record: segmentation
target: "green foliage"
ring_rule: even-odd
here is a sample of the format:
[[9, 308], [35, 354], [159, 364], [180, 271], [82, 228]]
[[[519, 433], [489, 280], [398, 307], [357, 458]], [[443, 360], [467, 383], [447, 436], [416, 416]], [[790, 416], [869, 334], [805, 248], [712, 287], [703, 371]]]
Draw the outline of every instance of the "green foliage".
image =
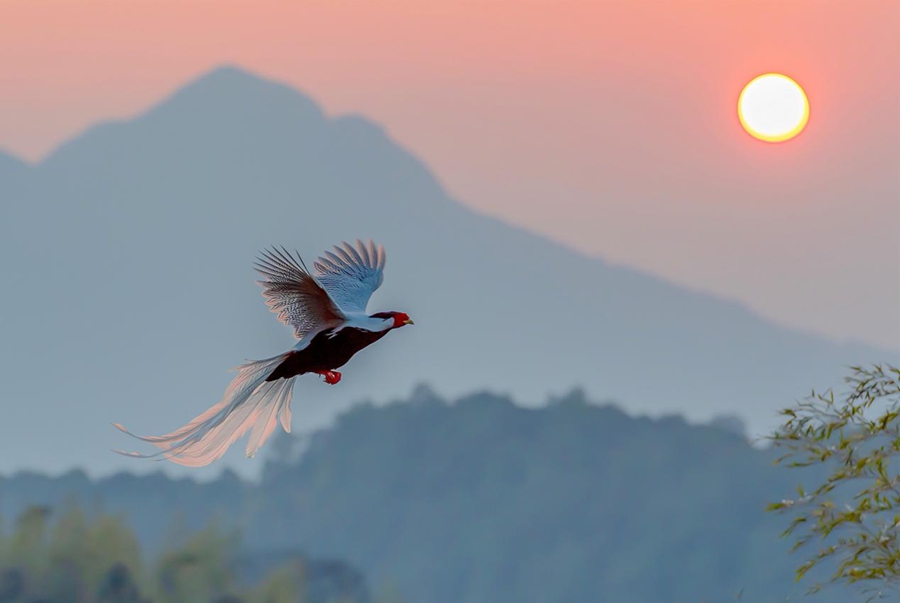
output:
[[178, 603], [224, 596], [230, 592], [234, 582], [231, 567], [237, 543], [236, 535], [223, 532], [212, 522], [206, 529], [191, 536], [183, 546], [162, 556], [157, 571], [160, 600], [169, 603]]
[[[836, 583], [866, 583], [876, 594], [879, 588], [900, 586], [900, 476], [898, 470], [900, 449], [900, 368], [876, 365], [870, 368], [853, 367], [846, 381], [851, 391], [837, 399], [832, 391], [813, 394], [793, 407], [782, 410], [785, 422], [771, 438], [776, 446], [787, 452], [776, 461], [791, 467], [810, 467], [819, 469], [815, 486], [811, 488], [799, 487], [795, 497], [771, 504], [768, 509], [787, 513], [791, 519], [785, 535], [794, 538], [794, 550], [818, 542], [818, 547], [797, 570], [798, 581], [814, 567], [824, 565], [832, 570], [830, 581]], [[817, 583], [812, 590], [819, 590], [823, 584]]]
[[30, 507], [21, 515], [10, 533], [0, 532], [0, 603], [147, 603], [151, 601], [161, 603], [329, 603], [325, 601], [309, 602], [305, 599], [306, 575], [303, 561], [297, 560], [270, 573], [254, 586], [238, 585], [235, 577], [239, 542], [235, 532], [223, 530], [214, 521], [201, 531], [184, 535], [180, 544], [162, 553], [153, 563], [145, 564], [135, 535], [120, 517], [109, 515], [90, 517], [75, 505], [69, 504], [56, 516], [48, 507]]
[[86, 578], [93, 591], [101, 580], [105, 578], [110, 568], [117, 564], [121, 564], [133, 574], [139, 573], [142, 567], [142, 557], [139, 543], [134, 534], [121, 517], [110, 515], [105, 515], [98, 518], [92, 525], [87, 535], [86, 543], [83, 554], [90, 562], [86, 567]]
[[45, 570], [45, 558], [42, 552], [42, 545], [46, 538], [49, 509], [41, 506], [35, 506], [27, 509], [18, 519], [15, 529], [6, 546], [0, 548], [3, 551], [0, 558], [9, 563], [13, 562], [31, 575], [39, 575]]
[[290, 566], [285, 566], [274, 571], [266, 578], [251, 600], [251, 603], [296, 603], [304, 593], [302, 568], [297, 568]]

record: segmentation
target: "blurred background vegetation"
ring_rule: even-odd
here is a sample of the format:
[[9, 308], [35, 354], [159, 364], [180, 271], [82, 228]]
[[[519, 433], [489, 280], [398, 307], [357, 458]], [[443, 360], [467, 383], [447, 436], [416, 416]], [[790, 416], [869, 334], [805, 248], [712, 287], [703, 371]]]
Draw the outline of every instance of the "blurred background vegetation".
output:
[[240, 539], [237, 531], [224, 529], [214, 520], [200, 531], [189, 534], [177, 519], [164, 537], [168, 545], [152, 559], [145, 555], [134, 532], [120, 516], [102, 513], [89, 513], [70, 501], [55, 512], [45, 506], [29, 506], [15, 521], [0, 532], [0, 603], [367, 603], [370, 597], [360, 576], [347, 568], [339, 563], [311, 563], [299, 556], [288, 559], [259, 576], [246, 575], [241, 566], [249, 565], [240, 552]]

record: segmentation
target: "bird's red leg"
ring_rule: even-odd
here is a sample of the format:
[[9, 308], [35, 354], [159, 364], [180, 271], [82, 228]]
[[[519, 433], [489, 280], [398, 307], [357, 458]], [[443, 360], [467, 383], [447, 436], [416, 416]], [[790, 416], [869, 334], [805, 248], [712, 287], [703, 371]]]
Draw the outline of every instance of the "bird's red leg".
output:
[[336, 384], [340, 381], [342, 376], [340, 372], [327, 370], [329, 371], [316, 371], [316, 373], [323, 376], [326, 383], [331, 385]]

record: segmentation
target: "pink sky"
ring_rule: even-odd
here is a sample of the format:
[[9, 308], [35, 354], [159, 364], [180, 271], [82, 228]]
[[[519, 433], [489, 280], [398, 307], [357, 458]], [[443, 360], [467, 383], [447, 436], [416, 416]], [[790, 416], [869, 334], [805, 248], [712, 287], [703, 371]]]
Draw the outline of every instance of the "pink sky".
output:
[[[221, 63], [233, 63], [302, 88], [332, 113], [359, 112], [384, 125], [390, 134], [426, 161], [453, 195], [471, 206], [614, 261], [638, 267], [682, 284], [742, 301], [777, 322], [840, 337], [900, 347], [900, 43], [900, 4], [894, 0], [777, 0], [767, 1], [679, 0], [598, 2], [501, 0], [495, 2], [288, 0], [5, 0], [0, 7], [0, 147], [36, 161], [61, 142], [98, 120], [135, 115], [195, 76]], [[742, 84], [763, 71], [783, 71], [805, 86], [813, 110], [807, 130], [795, 140], [777, 146], [756, 141], [741, 130], [733, 109]]]

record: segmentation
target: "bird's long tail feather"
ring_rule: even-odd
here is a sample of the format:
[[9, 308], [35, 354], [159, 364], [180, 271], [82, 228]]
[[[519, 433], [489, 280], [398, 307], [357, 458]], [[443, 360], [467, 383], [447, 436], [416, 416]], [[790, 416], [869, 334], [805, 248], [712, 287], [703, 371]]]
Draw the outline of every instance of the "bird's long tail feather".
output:
[[266, 377], [283, 361], [287, 353], [272, 358], [250, 362], [235, 368], [239, 372], [228, 387], [221, 401], [196, 417], [186, 425], [168, 434], [159, 436], [137, 436], [120, 424], [113, 424], [117, 429], [160, 448], [160, 452], [147, 455], [135, 452], [115, 451], [128, 456], [143, 458], [167, 459], [184, 466], [197, 467], [206, 465], [221, 457], [232, 444], [250, 430], [246, 453], [248, 457], [252, 457], [272, 433], [279, 421], [286, 432], [290, 432], [291, 420], [290, 402], [295, 378], [266, 381]]

